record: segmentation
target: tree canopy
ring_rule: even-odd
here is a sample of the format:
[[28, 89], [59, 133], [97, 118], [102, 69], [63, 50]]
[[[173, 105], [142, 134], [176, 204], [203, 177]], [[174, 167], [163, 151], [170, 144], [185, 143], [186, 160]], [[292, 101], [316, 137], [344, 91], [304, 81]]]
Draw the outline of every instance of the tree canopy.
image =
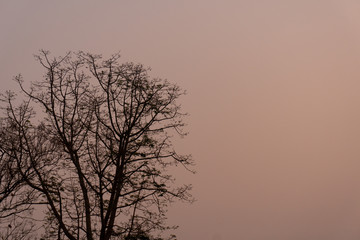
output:
[[7, 92], [1, 97], [3, 114], [0, 119], [0, 213], [1, 221], [27, 216], [30, 222], [32, 210], [46, 206], [46, 214], [42, 220], [45, 225], [43, 239], [105, 239], [149, 239], [151, 233], [158, 233], [169, 228], [166, 224], [166, 211], [168, 204], [175, 200], [192, 201], [189, 185], [176, 186], [173, 176], [166, 170], [171, 166], [182, 166], [186, 169], [193, 164], [190, 156], [178, 154], [170, 141], [174, 135], [184, 136], [184, 114], [176, 100], [185, 93], [176, 85], [162, 79], [149, 77], [149, 70], [140, 64], [128, 63], [119, 63], [119, 53], [104, 60], [102, 56], [82, 52], [65, 54], [66, 56], [52, 58], [48, 51], [41, 51], [36, 58], [46, 72], [41, 80], [32, 82], [30, 88], [25, 88], [23, 79], [20, 75], [15, 78], [21, 88], [21, 95], [17, 96], [12, 92]]

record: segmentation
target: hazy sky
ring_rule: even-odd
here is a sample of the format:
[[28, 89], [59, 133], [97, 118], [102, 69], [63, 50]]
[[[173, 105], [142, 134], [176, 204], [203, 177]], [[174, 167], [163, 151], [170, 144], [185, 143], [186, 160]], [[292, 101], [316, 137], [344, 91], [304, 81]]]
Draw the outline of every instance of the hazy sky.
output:
[[194, 184], [193, 194], [199, 200], [192, 205], [174, 204], [169, 213], [169, 222], [181, 226], [176, 232], [179, 240], [358, 240], [360, 236], [360, 3], [356, 0], [253, 0], [215, 1], [206, 0], [82, 1], [0, 1], [0, 78], [2, 90], [15, 88], [12, 77], [21, 72], [26, 82], [42, 76], [42, 70], [32, 57], [40, 48], [49, 50], [55, 55], [63, 55], [69, 50], [82, 50], [107, 55], [120, 51], [124, 61], [136, 61], [152, 67], [152, 75], [165, 78], [182, 86], [188, 93], [182, 100], [183, 109], [191, 114], [187, 119], [189, 136], [176, 145], [183, 152], [192, 154], [197, 163], [195, 175], [177, 170], [178, 181]]

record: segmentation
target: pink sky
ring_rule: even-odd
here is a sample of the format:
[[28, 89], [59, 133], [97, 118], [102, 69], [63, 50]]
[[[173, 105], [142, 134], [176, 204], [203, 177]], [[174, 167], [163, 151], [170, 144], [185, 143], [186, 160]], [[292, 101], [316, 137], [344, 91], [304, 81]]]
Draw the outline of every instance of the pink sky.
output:
[[193, 195], [199, 200], [192, 205], [177, 203], [169, 210], [169, 222], [181, 226], [176, 232], [179, 240], [223, 240], [232, 239], [255, 240], [356, 240], [360, 238], [360, 9], [360, 2], [353, 0], [244, 0], [230, 1], [188, 0], [106, 1], [0, 1], [0, 78], [2, 90], [15, 88], [12, 77], [21, 72], [26, 82], [43, 76], [33, 57], [39, 49], [48, 49], [55, 55], [62, 55], [69, 50], [82, 50], [107, 55], [120, 51], [125, 61], [136, 61], [152, 67], [152, 75], [165, 78], [182, 86], [188, 93], [182, 100], [183, 109], [190, 113], [188, 129], [190, 135], [176, 144], [183, 152], [192, 154], [197, 163], [195, 176], [177, 169], [178, 182], [194, 183]]

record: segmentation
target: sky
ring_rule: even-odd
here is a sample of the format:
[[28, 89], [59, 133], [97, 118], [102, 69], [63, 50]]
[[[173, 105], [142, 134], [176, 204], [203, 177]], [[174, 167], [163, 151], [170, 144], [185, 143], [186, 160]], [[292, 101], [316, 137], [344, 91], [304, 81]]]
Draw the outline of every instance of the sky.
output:
[[193, 194], [197, 201], [193, 204], [174, 203], [169, 210], [168, 217], [169, 223], [181, 226], [175, 232], [179, 240], [225, 240], [229, 239], [250, 240], [354, 240], [360, 238], [360, 36], [360, 2], [355, 0], [226, 0], [222, 1], [208, 0], [84, 1], [64, 1], [26, 0], [10, 1], [0, 0], [0, 76], [1, 90], [16, 89], [13, 77], [21, 72], [26, 82], [38, 80], [44, 73], [33, 57], [40, 49], [50, 50], [54, 56], [63, 55], [68, 51], [85, 51], [105, 55], [120, 52], [124, 61], [140, 62], [152, 68], [151, 76], [165, 78], [181, 86], [188, 94], [181, 99], [182, 109], [189, 113], [187, 130], [189, 134], [186, 138], [176, 141], [176, 148], [183, 153], [191, 153], [196, 163], [195, 175], [180, 169], [173, 171], [179, 182], [193, 184]]

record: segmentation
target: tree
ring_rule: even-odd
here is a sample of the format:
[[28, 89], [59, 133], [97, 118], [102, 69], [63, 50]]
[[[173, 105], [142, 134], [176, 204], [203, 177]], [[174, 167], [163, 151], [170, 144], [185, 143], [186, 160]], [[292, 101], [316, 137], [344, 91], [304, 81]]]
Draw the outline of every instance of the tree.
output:
[[177, 154], [170, 140], [174, 134], [184, 136], [183, 114], [176, 100], [185, 93], [177, 86], [161, 79], [152, 79], [148, 74], [149, 70], [139, 64], [118, 62], [120, 55], [116, 54], [104, 61], [102, 56], [81, 52], [68, 54], [64, 57], [50, 59], [50, 53], [42, 50], [36, 58], [45, 70], [45, 74], [42, 80], [32, 83], [30, 88], [26, 89], [20, 75], [15, 78], [25, 99], [19, 106], [15, 106], [16, 96], [10, 91], [2, 96], [5, 115], [1, 118], [0, 141], [1, 167], [0, 188], [0, 217], [19, 216], [27, 214], [40, 205], [46, 206], [47, 210], [44, 220], [46, 228], [44, 238], [55, 239], [131, 239], [140, 235], [160, 232], [169, 228], [166, 224], [166, 208], [171, 201], [178, 200], [191, 201], [190, 185], [175, 186], [174, 179], [166, 170], [171, 166], [181, 165], [187, 169], [193, 162], [189, 156]]

